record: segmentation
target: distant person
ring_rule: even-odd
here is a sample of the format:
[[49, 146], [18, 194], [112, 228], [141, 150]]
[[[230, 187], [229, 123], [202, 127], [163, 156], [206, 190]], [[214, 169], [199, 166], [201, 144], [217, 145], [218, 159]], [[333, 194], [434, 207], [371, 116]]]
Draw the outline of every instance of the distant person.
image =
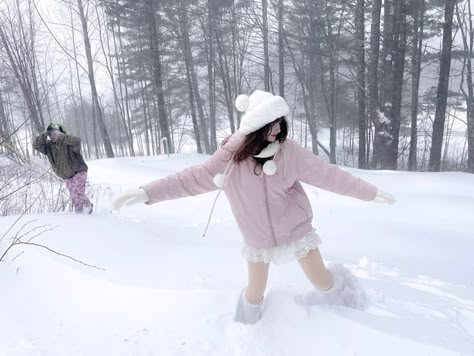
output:
[[[296, 258], [310, 281], [317, 289], [302, 298], [303, 302], [337, 304], [359, 308], [365, 303], [365, 295], [357, 285], [357, 281], [348, 270], [341, 265], [334, 265], [327, 269], [319, 252], [320, 239], [312, 225], [313, 215], [310, 202], [301, 183], [302, 182], [336, 193], [368, 201], [392, 204], [395, 200], [391, 195], [337, 167], [326, 162], [287, 137], [288, 130], [286, 118], [290, 111], [285, 99], [257, 89], [251, 96], [241, 95], [236, 100], [237, 109], [244, 112], [238, 132], [225, 141], [222, 147], [206, 162], [144, 185], [137, 189], [122, 193], [112, 203], [112, 208], [118, 209], [124, 205], [140, 203], [153, 204], [162, 201], [200, 194], [219, 189], [225, 192], [245, 243], [244, 254], [248, 267], [248, 286], [242, 292], [237, 304], [234, 320], [248, 324], [256, 323], [261, 317], [264, 294], [266, 287], [270, 262], [284, 261], [285, 257]], [[358, 243], [355, 235], [354, 244]]]
[[85, 189], [88, 167], [83, 158], [81, 152], [81, 140], [79, 137], [68, 135], [62, 124], [50, 124], [42, 134], [35, 139], [34, 145], [34, 149], [47, 156], [53, 171], [59, 178], [64, 179], [71, 198], [75, 213], [82, 213], [91, 214], [93, 210], [93, 205], [85, 193]]

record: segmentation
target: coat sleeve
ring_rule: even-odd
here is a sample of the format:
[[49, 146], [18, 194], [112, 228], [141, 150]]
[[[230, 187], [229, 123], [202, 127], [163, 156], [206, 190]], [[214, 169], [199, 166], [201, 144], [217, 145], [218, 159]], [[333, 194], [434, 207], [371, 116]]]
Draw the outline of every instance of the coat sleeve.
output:
[[35, 138], [35, 140], [33, 146], [34, 149], [45, 155], [46, 155], [47, 144], [46, 142], [47, 136], [43, 134], [42, 134]]
[[295, 142], [291, 142], [293, 147], [298, 180], [325, 190], [367, 201], [371, 201], [375, 198], [377, 191], [377, 187], [339, 168], [335, 165], [329, 164], [311, 152], [305, 149]]
[[213, 177], [218, 173], [222, 173], [231, 159], [231, 152], [225, 147], [221, 147], [211, 158], [204, 163], [187, 168], [179, 172], [158, 180], [154, 181], [139, 187], [145, 190], [149, 198], [147, 204], [153, 204], [162, 201], [197, 195], [216, 190], [219, 188], [213, 183]]
[[64, 143], [71, 147], [72, 151], [79, 153], [81, 150], [81, 139], [78, 137], [70, 135], [65, 135], [64, 138]]

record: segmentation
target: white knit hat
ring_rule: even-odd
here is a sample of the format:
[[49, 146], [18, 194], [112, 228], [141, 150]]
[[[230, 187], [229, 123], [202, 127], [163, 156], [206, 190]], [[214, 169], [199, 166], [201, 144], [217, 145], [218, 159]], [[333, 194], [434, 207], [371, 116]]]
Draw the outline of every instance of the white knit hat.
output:
[[238, 110], [245, 113], [241, 119], [239, 131], [242, 135], [247, 135], [258, 130], [259, 129], [281, 117], [289, 114], [290, 110], [284, 98], [272, 94], [261, 90], [256, 90], [249, 96], [243, 94], [239, 95], [236, 99], [235, 105]]

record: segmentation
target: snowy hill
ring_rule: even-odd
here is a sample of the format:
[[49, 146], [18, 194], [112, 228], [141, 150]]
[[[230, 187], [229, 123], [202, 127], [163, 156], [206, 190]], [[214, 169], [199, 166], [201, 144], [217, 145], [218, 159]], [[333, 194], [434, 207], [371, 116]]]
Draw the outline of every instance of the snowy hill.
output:
[[[102, 191], [94, 198], [97, 210], [91, 217], [66, 213], [25, 216], [8, 236], [12, 236], [24, 223], [36, 219], [29, 227], [49, 225], [54, 228], [37, 237], [34, 241], [100, 269], [85, 266], [37, 247], [14, 247], [0, 267], [0, 356], [213, 355], [314, 355], [333, 356], [356, 355], [474, 355], [474, 176], [460, 173], [423, 173], [350, 171], [396, 196], [398, 204], [387, 206], [345, 198], [305, 185], [315, 213], [314, 223], [323, 241], [321, 251], [325, 261], [342, 263], [358, 276], [370, 299], [370, 306], [366, 311], [326, 306], [305, 307], [295, 303], [294, 297], [312, 289], [296, 262], [271, 266], [264, 317], [257, 325], [247, 326], [232, 321], [236, 300], [246, 281], [246, 265], [240, 254], [241, 238], [224, 194], [219, 198], [207, 237], [202, 236], [216, 192], [149, 206], [136, 206], [123, 209], [117, 214], [108, 211], [109, 196], [207, 159], [198, 155], [180, 155], [171, 157], [127, 158], [89, 162], [89, 178], [91, 185]], [[0, 218], [0, 237], [4, 234], [17, 217]], [[0, 252], [11, 242], [5, 238], [0, 244]]]

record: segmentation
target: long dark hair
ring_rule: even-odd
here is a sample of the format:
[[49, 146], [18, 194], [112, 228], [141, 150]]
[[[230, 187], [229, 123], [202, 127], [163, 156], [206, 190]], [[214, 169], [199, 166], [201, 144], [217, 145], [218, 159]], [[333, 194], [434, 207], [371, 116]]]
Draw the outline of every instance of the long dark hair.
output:
[[261, 152], [269, 143], [266, 139], [272, 129], [272, 125], [279, 121], [280, 121], [280, 133], [275, 137], [281, 144], [286, 140], [288, 132], [288, 128], [286, 120], [284, 116], [279, 118], [259, 129], [247, 135], [240, 146], [233, 155], [233, 161], [237, 163], [242, 162], [251, 156], [256, 161], [256, 167], [261, 166], [272, 157], [264, 158], [256, 158], [252, 156]]

